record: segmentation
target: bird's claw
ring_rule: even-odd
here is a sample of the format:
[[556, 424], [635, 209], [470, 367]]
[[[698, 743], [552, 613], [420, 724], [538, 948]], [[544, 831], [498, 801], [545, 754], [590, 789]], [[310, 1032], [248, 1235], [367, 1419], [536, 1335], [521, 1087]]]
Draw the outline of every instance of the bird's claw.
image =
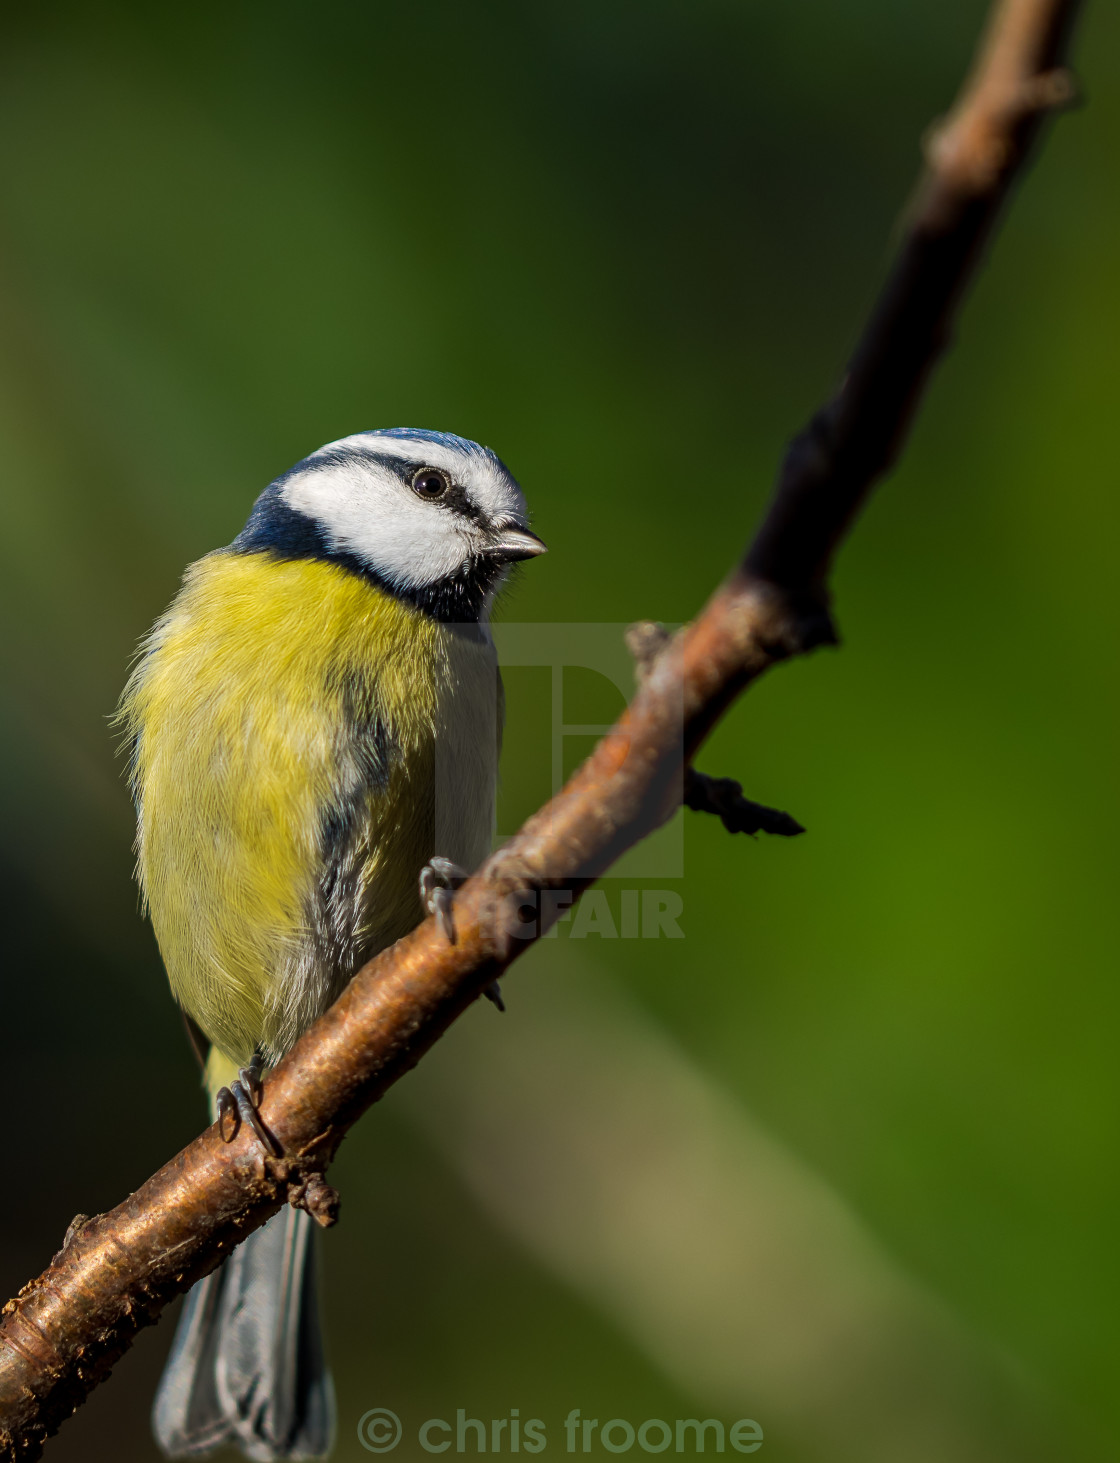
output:
[[263, 1124], [258, 1111], [263, 1090], [261, 1079], [261, 1056], [256, 1052], [249, 1066], [239, 1070], [238, 1078], [229, 1086], [220, 1088], [215, 1098], [218, 1116], [219, 1131], [224, 1142], [229, 1143], [235, 1138], [242, 1122], [246, 1122], [267, 1154], [272, 1157], [282, 1157], [282, 1149], [274, 1137]]
[[[454, 892], [468, 877], [466, 871], [449, 859], [435, 855], [421, 871], [419, 883], [421, 900], [426, 911], [435, 916], [448, 943], [454, 945], [457, 939], [453, 913]], [[506, 1010], [498, 982], [494, 981], [482, 992], [501, 1013]]]
[[449, 859], [435, 855], [421, 871], [419, 880], [421, 901], [427, 913], [435, 915], [445, 937], [451, 945], [456, 943], [456, 934], [453, 915], [454, 892], [468, 877], [466, 871]]

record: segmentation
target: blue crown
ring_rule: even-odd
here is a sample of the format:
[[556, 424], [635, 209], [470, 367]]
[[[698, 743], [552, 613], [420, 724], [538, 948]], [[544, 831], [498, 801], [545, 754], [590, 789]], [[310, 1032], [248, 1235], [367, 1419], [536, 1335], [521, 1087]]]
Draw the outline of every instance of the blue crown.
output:
[[424, 429], [394, 428], [392, 429], [371, 429], [361, 434], [373, 437], [385, 437], [408, 441], [425, 442], [466, 453], [486, 456], [497, 461], [497, 455], [490, 449], [478, 443], [454, 434]]

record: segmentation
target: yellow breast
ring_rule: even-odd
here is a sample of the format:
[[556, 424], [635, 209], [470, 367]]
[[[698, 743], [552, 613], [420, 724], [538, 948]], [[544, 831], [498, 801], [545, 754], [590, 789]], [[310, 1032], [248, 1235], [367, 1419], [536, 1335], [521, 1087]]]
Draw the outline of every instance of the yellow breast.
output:
[[437, 852], [473, 868], [490, 849], [500, 715], [496, 665], [488, 637], [464, 635], [421, 614], [336, 564], [220, 551], [192, 566], [173, 605], [152, 631], [122, 700], [121, 721], [134, 744], [133, 782], [138, 811], [138, 873], [174, 994], [223, 1053], [243, 1063], [258, 1044], [273, 1061], [323, 1009], [362, 961], [410, 929], [422, 915], [416, 884], [420, 868]]

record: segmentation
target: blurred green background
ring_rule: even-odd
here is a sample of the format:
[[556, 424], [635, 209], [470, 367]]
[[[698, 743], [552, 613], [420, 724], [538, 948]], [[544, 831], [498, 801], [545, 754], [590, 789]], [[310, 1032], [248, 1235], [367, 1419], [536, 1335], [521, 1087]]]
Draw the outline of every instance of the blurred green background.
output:
[[[508, 1016], [477, 1008], [349, 1138], [336, 1169], [344, 1222], [325, 1238], [326, 1314], [339, 1394], [339, 1460], [363, 1459], [357, 1422], [370, 1407], [392, 1407], [412, 1437], [424, 1418], [538, 1416], [561, 1453], [564, 1417], [757, 1419], [774, 1463], [1116, 1455], [1116, 608], [1120, 25], [1113, 6], [1087, 13], [1077, 53], [1090, 106], [1061, 121], [1008, 219], [899, 470], [844, 551], [835, 586], [845, 648], [778, 671], [730, 714], [701, 760], [810, 827], [795, 843], [732, 841], [708, 820], [685, 827], [679, 891], [684, 941], [559, 937], [536, 948], [507, 978]], [[927, 123], [946, 108], [971, 53], [982, 4], [626, 0], [292, 5], [41, 5], [7, 13], [0, 50], [0, 543], [4, 1054], [8, 1196], [0, 1208], [0, 1288], [8, 1295], [49, 1260], [73, 1214], [109, 1208], [192, 1136], [204, 1120], [195, 1075], [130, 878], [132, 818], [108, 722], [137, 639], [174, 593], [183, 565], [234, 535], [261, 487], [317, 444], [368, 426], [431, 425], [493, 444], [522, 480], [551, 554], [526, 572], [503, 612], [517, 622], [685, 620], [731, 562], [762, 508], [783, 444], [835, 380], [881, 274]], [[50, 1449], [57, 1460], [150, 1459], [146, 1413], [172, 1329], [170, 1318], [142, 1338]], [[543, 793], [541, 681], [512, 672], [501, 827], [509, 831]], [[567, 722], [604, 719], [615, 707], [607, 683], [573, 670]]]

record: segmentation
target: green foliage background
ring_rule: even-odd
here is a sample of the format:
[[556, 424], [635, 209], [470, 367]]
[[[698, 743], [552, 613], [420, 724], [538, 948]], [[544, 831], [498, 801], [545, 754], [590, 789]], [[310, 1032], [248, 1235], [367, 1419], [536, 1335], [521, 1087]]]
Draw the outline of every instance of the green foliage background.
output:
[[[524, 574], [506, 617], [547, 622], [687, 619], [731, 561], [762, 507], [784, 442], [832, 385], [878, 282], [927, 123], [948, 105], [982, 19], [982, 4], [617, 0], [274, 4], [44, 4], [7, 15], [0, 52], [0, 553], [4, 1046], [8, 1196], [0, 1207], [0, 1281], [9, 1294], [47, 1262], [73, 1213], [108, 1208], [198, 1130], [203, 1116], [192, 1067], [130, 879], [131, 814], [107, 724], [136, 641], [174, 592], [183, 564], [233, 537], [261, 486], [319, 443], [371, 425], [437, 426], [492, 443], [522, 480], [551, 554]], [[839, 1199], [881, 1253], [986, 1361], [964, 1364], [975, 1384], [950, 1395], [936, 1366], [915, 1362], [913, 1391], [976, 1442], [976, 1456], [1099, 1458], [1117, 1451], [1116, 1372], [1116, 385], [1120, 36], [1115, 12], [1100, 4], [1086, 16], [1078, 57], [1090, 107], [1062, 121], [1011, 214], [903, 461], [841, 558], [835, 596], [846, 648], [778, 671], [727, 718], [701, 762], [798, 815], [811, 831], [793, 844], [732, 842], [708, 822], [686, 826], [683, 941], [557, 940], [511, 972], [505, 1021], [481, 1009], [353, 1134], [339, 1163], [344, 1222], [324, 1243], [328, 1323], [339, 1384], [341, 1459], [361, 1459], [356, 1420], [382, 1404], [405, 1417], [542, 1415], [560, 1452], [562, 1416], [707, 1416], [715, 1405], [618, 1316], [607, 1281], [579, 1286], [465, 1181], [453, 1147], [415, 1117], [437, 1077], [469, 1085], [519, 1040], [519, 1003], [545, 1049], [549, 990], [609, 989], [709, 1089], [736, 1106]], [[167, 1321], [142, 1340], [52, 1448], [59, 1459], [154, 1458], [145, 1415], [172, 1328]], [[873, 1456], [861, 1441], [898, 1398], [870, 1372], [855, 1403], [803, 1428], [743, 1366], [741, 1412], [768, 1428], [762, 1456], [794, 1463]], [[512, 676], [502, 826], [511, 828], [540, 794], [539, 686]], [[681, 1256], [705, 1250], [684, 1193]], [[591, 707], [568, 721], [609, 716], [610, 695], [589, 683]], [[918, 1416], [899, 1457], [926, 1458]], [[749, 1325], [753, 1297], [728, 1290], [726, 1302]], [[562, 1127], [571, 1095], [558, 1083], [553, 1100]], [[822, 1337], [818, 1372], [841, 1365]]]

